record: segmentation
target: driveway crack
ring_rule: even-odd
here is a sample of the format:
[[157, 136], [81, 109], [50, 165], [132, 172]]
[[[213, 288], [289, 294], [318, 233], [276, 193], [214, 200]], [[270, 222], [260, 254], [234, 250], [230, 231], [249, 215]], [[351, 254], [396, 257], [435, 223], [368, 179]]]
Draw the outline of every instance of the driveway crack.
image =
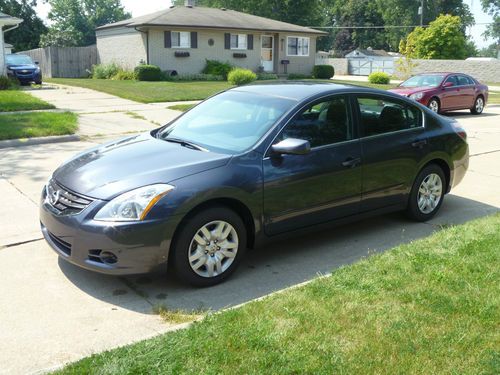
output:
[[4, 179], [4, 180], [20, 193], [20, 194], [26, 198], [38, 207], [38, 202], [35, 201], [21, 190], [11, 181], [2, 173], [0, 173], [0, 178]]

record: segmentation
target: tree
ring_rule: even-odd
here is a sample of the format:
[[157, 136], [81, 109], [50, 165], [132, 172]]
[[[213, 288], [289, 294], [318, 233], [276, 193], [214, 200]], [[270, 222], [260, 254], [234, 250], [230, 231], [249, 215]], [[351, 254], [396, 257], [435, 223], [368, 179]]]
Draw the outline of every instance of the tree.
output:
[[16, 30], [5, 34], [5, 41], [13, 45], [16, 51], [21, 51], [39, 48], [40, 36], [47, 31], [47, 28], [41, 19], [37, 15], [35, 10], [36, 4], [36, 0], [0, 0], [0, 11], [15, 17], [23, 19], [23, 21]]
[[432, 59], [464, 59], [470, 52], [470, 47], [466, 38], [462, 30], [462, 23], [460, 17], [448, 15], [440, 15], [436, 20], [431, 22], [427, 28], [418, 27], [408, 35], [406, 42], [400, 52], [411, 58]]
[[48, 32], [41, 37], [41, 46], [55, 45], [60, 46], [84, 46], [91, 45], [96, 43], [95, 29], [100, 26], [106, 24], [120, 21], [131, 17], [131, 15], [125, 11], [119, 0], [48, 0], [51, 7], [48, 17], [52, 22]]
[[493, 17], [493, 23], [488, 26], [486, 31], [484, 34], [484, 38], [491, 38], [496, 40], [496, 58], [500, 53], [500, 0], [481, 0], [483, 10]]
[[478, 56], [483, 57], [490, 57], [497, 58], [498, 56], [498, 47], [497, 43], [493, 43], [486, 47], [482, 48], [478, 53]]

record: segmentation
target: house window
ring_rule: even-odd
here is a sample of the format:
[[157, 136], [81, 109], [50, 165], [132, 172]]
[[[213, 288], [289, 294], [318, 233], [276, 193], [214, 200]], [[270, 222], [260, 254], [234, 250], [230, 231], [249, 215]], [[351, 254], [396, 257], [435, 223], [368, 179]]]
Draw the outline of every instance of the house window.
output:
[[310, 38], [306, 37], [287, 37], [287, 44], [288, 46], [287, 51], [287, 55], [290, 56], [309, 56], [309, 48]]
[[172, 31], [171, 34], [171, 44], [172, 48], [190, 48], [191, 44], [191, 37], [190, 32], [184, 32]]
[[230, 48], [233, 49], [246, 50], [247, 48], [247, 34], [231, 34], [230, 41]]

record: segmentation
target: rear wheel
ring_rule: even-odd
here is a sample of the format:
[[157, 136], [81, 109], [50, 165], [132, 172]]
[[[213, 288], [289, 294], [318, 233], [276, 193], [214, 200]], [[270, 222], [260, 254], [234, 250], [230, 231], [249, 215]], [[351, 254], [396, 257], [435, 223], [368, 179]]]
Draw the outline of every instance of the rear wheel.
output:
[[185, 223], [176, 238], [173, 249], [172, 260], [175, 270], [181, 280], [195, 286], [210, 286], [219, 283], [232, 274], [237, 267], [246, 249], [246, 241], [247, 235], [245, 226], [241, 218], [234, 211], [222, 206], [214, 206], [197, 213]]
[[438, 165], [430, 164], [421, 171], [415, 180], [411, 191], [407, 208], [407, 213], [410, 218], [419, 221], [425, 221], [431, 219], [438, 211], [444, 199], [445, 187], [446, 180], [443, 171]]
[[432, 110], [433, 112], [438, 113], [440, 112], [440, 103], [438, 99], [437, 98], [433, 98], [429, 101], [428, 106], [428, 108]]
[[472, 114], [474, 114], [478, 115], [482, 113], [484, 109], [484, 100], [482, 96], [478, 96], [475, 101], [474, 104], [474, 105], [470, 110]]

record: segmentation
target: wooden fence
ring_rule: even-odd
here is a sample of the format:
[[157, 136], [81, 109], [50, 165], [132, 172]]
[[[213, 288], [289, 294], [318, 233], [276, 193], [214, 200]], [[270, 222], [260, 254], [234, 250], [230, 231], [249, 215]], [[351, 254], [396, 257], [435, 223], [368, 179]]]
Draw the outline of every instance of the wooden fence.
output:
[[35, 49], [17, 53], [28, 55], [35, 61], [39, 62], [43, 77], [52, 78], [79, 78], [88, 76], [88, 71], [92, 69], [92, 65], [98, 64], [98, 55], [96, 45], [85, 47], [48, 47]]

